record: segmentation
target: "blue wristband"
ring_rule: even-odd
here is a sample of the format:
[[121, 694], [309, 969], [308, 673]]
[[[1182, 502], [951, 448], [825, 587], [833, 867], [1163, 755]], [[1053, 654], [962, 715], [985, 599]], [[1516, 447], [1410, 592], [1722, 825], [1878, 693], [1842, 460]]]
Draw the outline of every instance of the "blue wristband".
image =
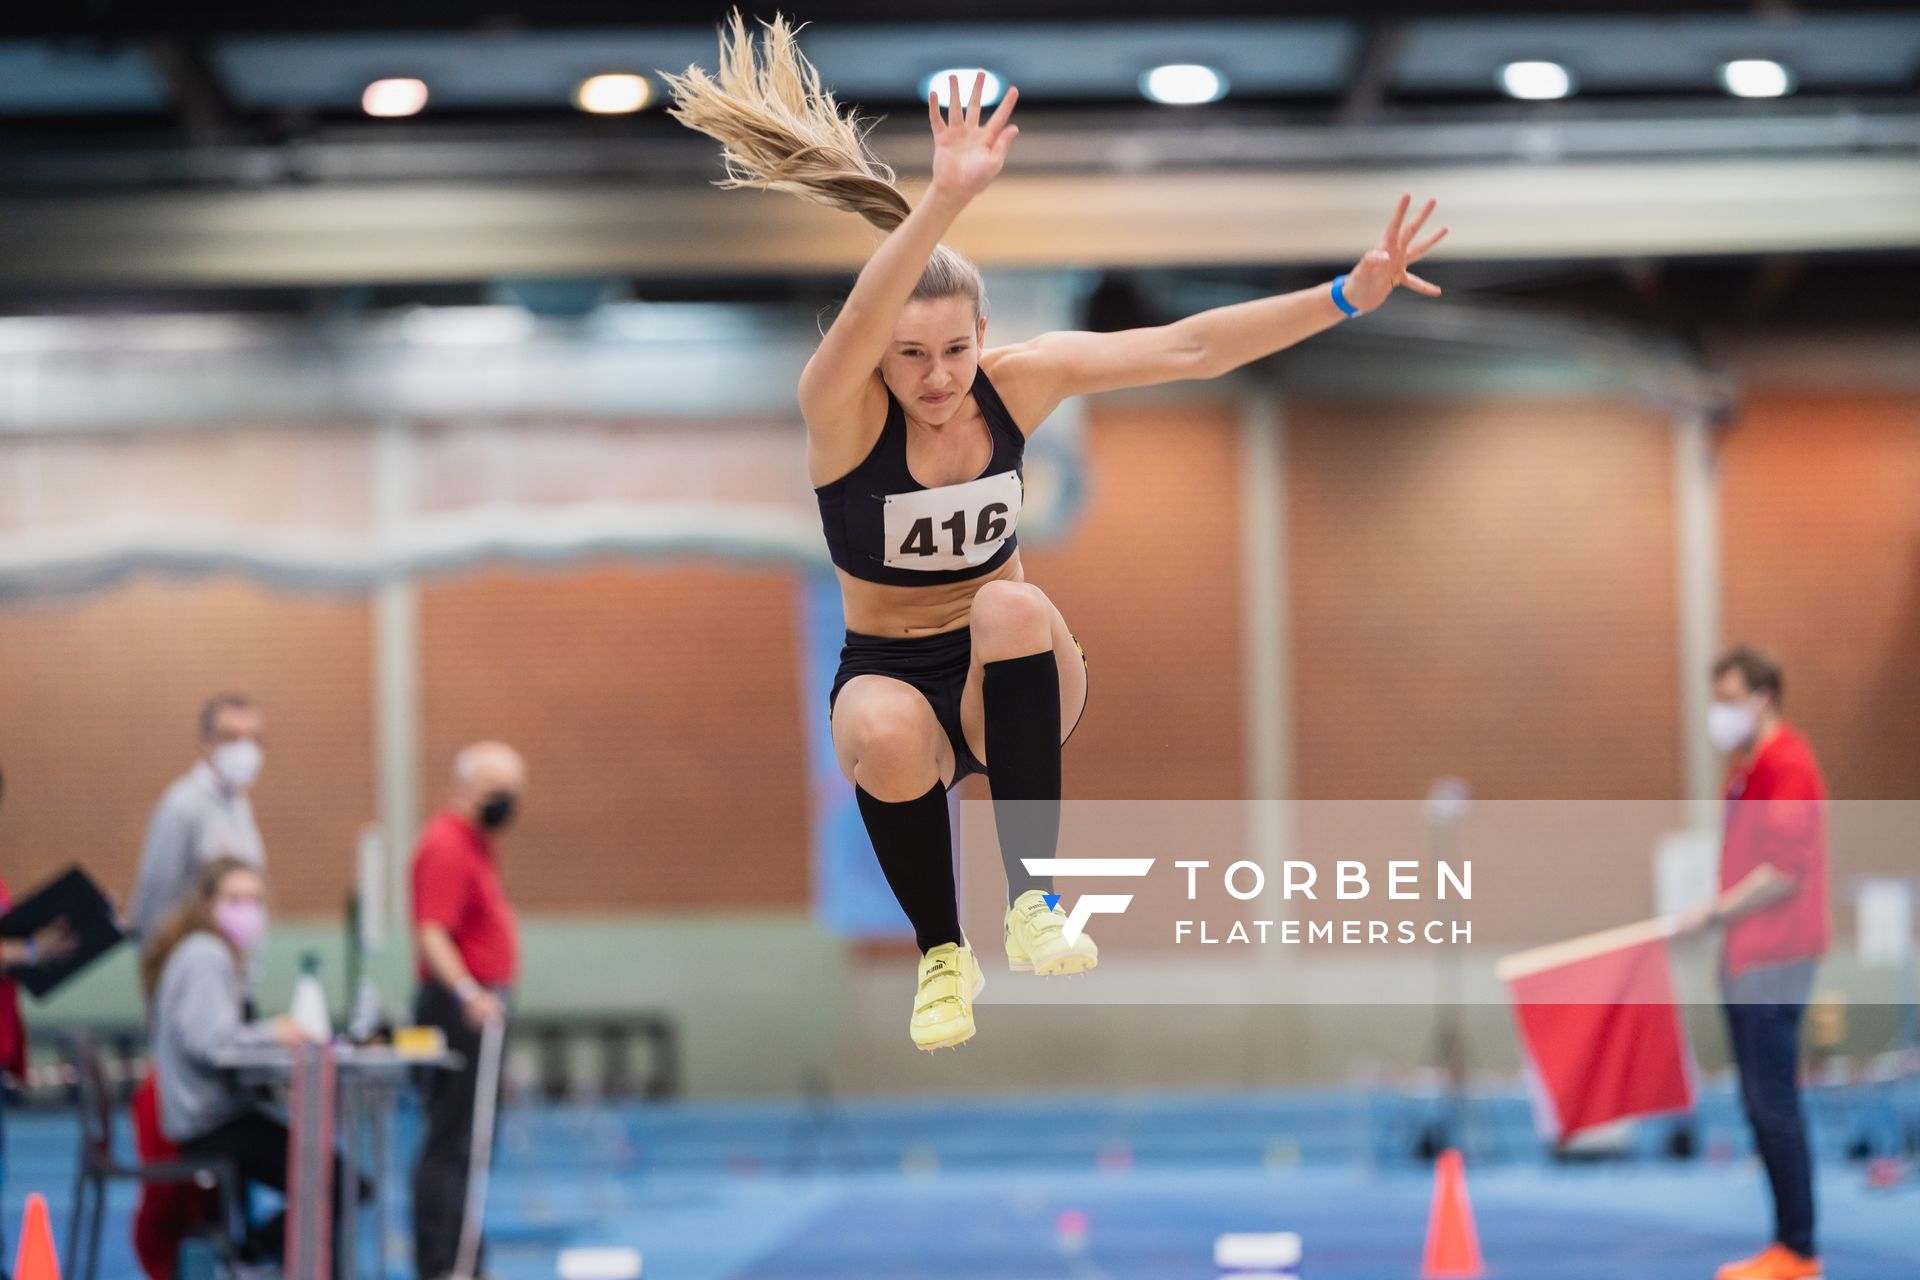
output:
[[1360, 310], [1349, 302], [1345, 296], [1343, 286], [1349, 277], [1345, 273], [1336, 277], [1332, 282], [1331, 293], [1332, 300], [1338, 309], [1347, 317], [1351, 318], [1361, 314]]

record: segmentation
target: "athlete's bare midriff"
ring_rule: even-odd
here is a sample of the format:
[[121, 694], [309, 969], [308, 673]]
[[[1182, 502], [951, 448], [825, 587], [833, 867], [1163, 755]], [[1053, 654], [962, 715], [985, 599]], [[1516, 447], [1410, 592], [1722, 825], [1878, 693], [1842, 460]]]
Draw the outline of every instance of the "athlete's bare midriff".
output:
[[985, 583], [1002, 580], [1025, 581], [1017, 549], [998, 569], [964, 581], [934, 586], [900, 586], [867, 582], [836, 568], [847, 629], [855, 633], [891, 637], [917, 636], [951, 631], [967, 624], [973, 596]]
[[[919, 636], [951, 631], [967, 625], [973, 596], [986, 583], [996, 581], [1026, 581], [1017, 549], [998, 569], [963, 581], [923, 586], [874, 583], [837, 568], [847, 630], [860, 634], [888, 637]], [[940, 432], [950, 442], [944, 447], [909, 430], [909, 473], [921, 483], [930, 486], [961, 483], [977, 476], [993, 454], [990, 430], [977, 403], [969, 393], [961, 410]], [[889, 396], [877, 372], [872, 380], [870, 402], [862, 407], [862, 419], [879, 425], [858, 434], [859, 445], [845, 450], [846, 460], [836, 457], [827, 469], [830, 478], [844, 475], [872, 450], [884, 427]], [[996, 382], [1002, 401], [1018, 413], [1030, 399], [1014, 368], [1003, 359], [1009, 348], [998, 348], [982, 353], [980, 365]], [[1044, 416], [1035, 405], [1034, 416]]]

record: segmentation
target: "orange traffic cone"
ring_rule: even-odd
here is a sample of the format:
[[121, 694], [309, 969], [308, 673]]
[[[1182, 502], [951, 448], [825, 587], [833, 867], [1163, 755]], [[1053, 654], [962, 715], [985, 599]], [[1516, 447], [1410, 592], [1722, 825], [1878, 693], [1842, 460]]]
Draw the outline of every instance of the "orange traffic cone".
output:
[[1436, 1164], [1436, 1176], [1421, 1274], [1424, 1280], [1475, 1280], [1483, 1274], [1484, 1267], [1468, 1197], [1462, 1158], [1458, 1150], [1448, 1149], [1441, 1154]]
[[27, 1199], [20, 1240], [13, 1271], [14, 1280], [59, 1280], [60, 1274], [47, 1205], [41, 1194], [30, 1194]]

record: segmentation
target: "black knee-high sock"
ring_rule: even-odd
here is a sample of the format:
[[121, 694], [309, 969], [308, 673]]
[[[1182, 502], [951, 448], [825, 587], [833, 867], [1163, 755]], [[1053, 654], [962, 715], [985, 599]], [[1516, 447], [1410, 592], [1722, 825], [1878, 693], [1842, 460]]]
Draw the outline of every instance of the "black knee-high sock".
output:
[[1033, 888], [1052, 893], [1052, 877], [1031, 875], [1022, 864], [1022, 859], [1056, 857], [1062, 787], [1059, 677], [1052, 650], [983, 664], [983, 691], [986, 756], [999, 841], [1011, 900]]
[[915, 931], [916, 942], [923, 953], [940, 944], [961, 942], [948, 811], [944, 785], [937, 781], [929, 791], [916, 799], [900, 802], [881, 801], [856, 784], [857, 803], [885, 877]]

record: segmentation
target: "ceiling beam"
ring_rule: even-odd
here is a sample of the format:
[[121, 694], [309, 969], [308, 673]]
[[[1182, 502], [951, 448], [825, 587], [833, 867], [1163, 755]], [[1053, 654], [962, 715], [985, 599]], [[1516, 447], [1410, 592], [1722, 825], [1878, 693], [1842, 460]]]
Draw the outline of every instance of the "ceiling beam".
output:
[[[1845, 110], [1808, 102], [1670, 102], [1624, 107], [1558, 102], [1546, 113], [1511, 105], [1435, 113], [1384, 108], [1362, 122], [1221, 105], [1202, 116], [1171, 115], [1165, 108], [1103, 111], [1040, 108], [1028, 114], [1008, 175], [1103, 173], [1122, 175], [1218, 170], [1353, 169], [1371, 166], [1576, 163], [1829, 156], [1910, 158], [1920, 151], [1920, 114], [1906, 99], [1852, 99]], [[718, 148], [707, 139], [658, 117], [622, 122], [617, 130], [531, 122], [474, 125], [376, 122], [336, 123], [303, 132], [297, 142], [188, 147], [118, 142], [103, 145], [18, 148], [0, 155], [0, 192], [74, 195], [172, 186], [257, 188], [281, 184], [630, 180], [656, 185], [693, 185], [719, 175]], [[901, 174], [924, 174], [931, 153], [924, 121], [905, 112], [874, 127], [868, 143]]]
[[[1369, 245], [1402, 189], [1437, 198], [1452, 235], [1433, 267], [1444, 283], [1447, 261], [1920, 249], [1920, 166], [1898, 158], [1822, 157], [1583, 164], [1432, 166], [1416, 172], [1199, 172], [1178, 174], [1006, 175], [968, 210], [951, 239], [986, 265], [1004, 267], [1340, 263]], [[716, 191], [699, 183], [613, 181], [349, 185], [0, 200], [0, 283], [12, 285], [273, 285], [480, 280], [506, 276], [784, 274], [852, 270], [872, 251], [877, 236], [859, 219], [773, 193]]]
[[168, 87], [176, 115], [191, 144], [199, 146], [228, 144], [236, 141], [241, 132], [239, 118], [226, 91], [205, 52], [203, 42], [180, 36], [160, 36], [146, 42], [147, 59]]
[[1348, 125], [1363, 123], [1376, 114], [1385, 103], [1403, 40], [1403, 23], [1396, 19], [1384, 19], [1367, 26], [1363, 31], [1360, 50], [1338, 112], [1339, 122]]

